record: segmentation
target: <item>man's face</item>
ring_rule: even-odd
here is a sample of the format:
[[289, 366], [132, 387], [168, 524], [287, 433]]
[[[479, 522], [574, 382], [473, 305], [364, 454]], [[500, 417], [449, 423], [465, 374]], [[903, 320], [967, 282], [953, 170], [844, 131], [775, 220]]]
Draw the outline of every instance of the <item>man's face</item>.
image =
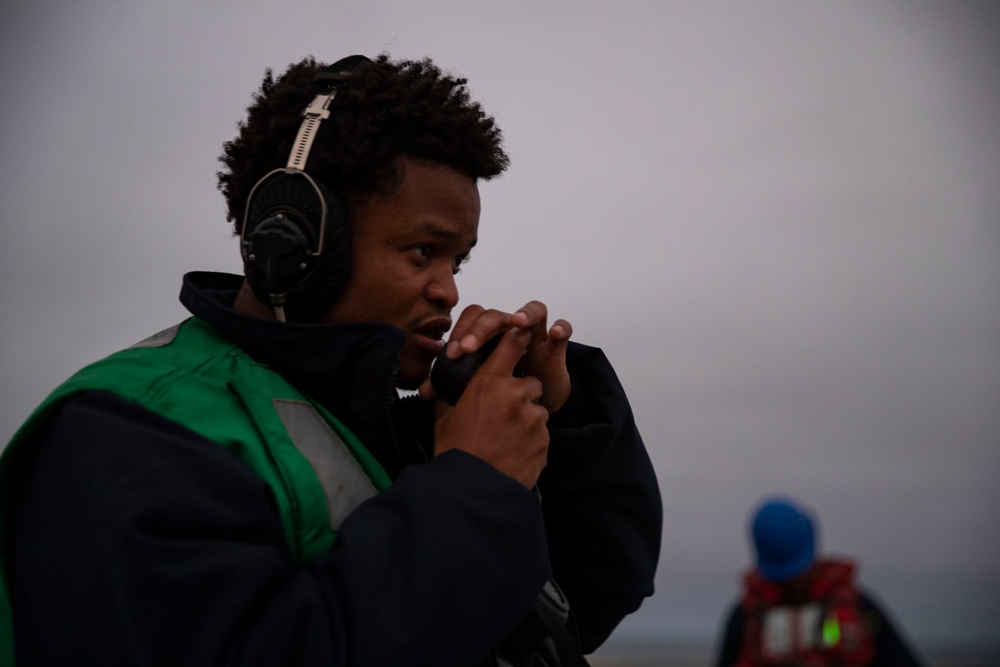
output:
[[451, 326], [451, 309], [458, 304], [458, 292], [454, 276], [476, 242], [480, 209], [479, 192], [474, 180], [448, 168], [404, 160], [404, 179], [390, 196], [375, 198], [357, 211], [352, 224], [352, 262], [345, 289], [322, 318], [326, 322], [375, 322], [391, 325], [403, 330], [405, 337], [401, 350], [400, 387], [415, 388], [428, 376], [432, 361], [443, 344], [443, 336]]

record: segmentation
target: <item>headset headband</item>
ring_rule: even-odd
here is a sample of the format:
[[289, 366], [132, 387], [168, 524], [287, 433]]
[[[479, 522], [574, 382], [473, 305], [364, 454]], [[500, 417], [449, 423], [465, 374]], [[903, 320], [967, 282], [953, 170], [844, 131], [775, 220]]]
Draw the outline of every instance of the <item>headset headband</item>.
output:
[[327, 208], [325, 199], [315, 181], [304, 170], [321, 121], [329, 118], [329, 107], [335, 98], [337, 92], [336, 88], [332, 88], [327, 92], [318, 94], [303, 112], [304, 117], [297, 134], [286, 167], [273, 170], [267, 174], [256, 183], [248, 196], [241, 233], [241, 243], [246, 243], [246, 232], [251, 202], [259, 186], [275, 175], [281, 173], [297, 174], [305, 178], [315, 191], [321, 204], [322, 210], [316, 248], [310, 251], [311, 256], [319, 256], [324, 248], [327, 220]]

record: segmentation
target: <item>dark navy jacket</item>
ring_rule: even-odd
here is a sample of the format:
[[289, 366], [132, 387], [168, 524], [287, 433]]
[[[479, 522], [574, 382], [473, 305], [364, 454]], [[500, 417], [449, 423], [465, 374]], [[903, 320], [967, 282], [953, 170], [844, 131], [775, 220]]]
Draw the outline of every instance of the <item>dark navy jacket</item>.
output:
[[539, 481], [540, 498], [476, 457], [456, 450], [433, 458], [431, 406], [418, 399], [397, 399], [394, 383], [402, 332], [375, 324], [283, 324], [245, 316], [230, 310], [242, 278], [224, 274], [198, 273], [186, 275], [180, 301], [191, 311], [320, 402], [353, 430], [394, 478], [393, 487], [359, 507], [343, 524], [333, 551], [301, 567], [292, 559], [269, 488], [247, 467], [221, 447], [182, 426], [108, 394], [93, 393], [71, 400], [14, 460], [13, 512], [6, 545], [15, 619], [17, 665], [475, 665], [530, 608], [545, 579], [555, 577], [569, 600], [584, 652], [592, 652], [652, 591], [661, 535], [661, 504], [656, 479], [621, 386], [601, 350], [572, 343], [567, 358], [575, 390], [565, 407], [550, 418], [550, 457]]

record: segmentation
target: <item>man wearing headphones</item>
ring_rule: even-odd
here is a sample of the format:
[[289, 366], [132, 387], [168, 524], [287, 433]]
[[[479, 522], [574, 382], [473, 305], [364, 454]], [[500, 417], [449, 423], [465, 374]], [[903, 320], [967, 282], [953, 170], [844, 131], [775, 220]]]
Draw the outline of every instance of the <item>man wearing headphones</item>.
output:
[[[0, 643], [15, 648], [0, 657], [21, 665], [579, 665], [651, 591], [660, 542], [661, 508], [657, 482], [621, 386], [601, 350], [570, 342], [573, 327], [563, 319], [549, 325], [546, 305], [534, 300], [512, 314], [470, 305], [452, 322], [459, 297], [454, 276], [476, 242], [480, 205], [476, 182], [501, 174], [508, 162], [497, 126], [468, 95], [464, 80], [443, 73], [430, 62], [354, 56], [328, 66], [306, 58], [275, 79], [269, 70], [235, 139], [225, 145], [219, 181], [244, 256], [245, 276], [195, 272], [185, 276], [180, 298], [193, 317], [77, 373], [42, 404], [8, 446], [0, 468], [4, 593], [0, 606]], [[448, 402], [428, 379], [435, 357], [461, 364], [499, 335], [499, 342]], [[400, 398], [396, 388], [419, 389], [419, 397]]]

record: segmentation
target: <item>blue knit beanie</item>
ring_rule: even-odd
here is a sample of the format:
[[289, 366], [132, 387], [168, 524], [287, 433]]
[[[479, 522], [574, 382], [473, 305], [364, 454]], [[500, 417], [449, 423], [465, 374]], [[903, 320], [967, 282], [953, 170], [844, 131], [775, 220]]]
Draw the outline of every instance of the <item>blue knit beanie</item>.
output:
[[753, 517], [751, 529], [759, 569], [765, 577], [777, 582], [788, 580], [805, 571], [813, 563], [815, 546], [813, 522], [808, 512], [789, 499], [773, 498], [763, 503]]

